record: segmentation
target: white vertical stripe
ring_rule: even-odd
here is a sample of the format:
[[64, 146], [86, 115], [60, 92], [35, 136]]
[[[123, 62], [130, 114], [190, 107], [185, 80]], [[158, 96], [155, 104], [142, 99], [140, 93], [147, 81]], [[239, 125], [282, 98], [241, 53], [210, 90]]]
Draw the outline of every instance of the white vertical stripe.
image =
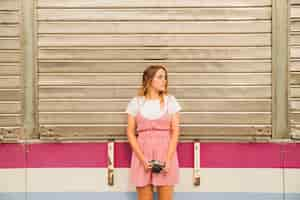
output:
[[[197, 180], [199, 180], [200, 176], [200, 144], [197, 140], [194, 144], [194, 172], [193, 179], [194, 177], [194, 182], [198, 184], [196, 185], [199, 185]], [[201, 185], [201, 181], [200, 179], [200, 183]]]
[[108, 175], [106, 176], [108, 176], [108, 180], [107, 181], [108, 185], [113, 185], [114, 183], [114, 142], [110, 141], [108, 143], [108, 172], [107, 170]]

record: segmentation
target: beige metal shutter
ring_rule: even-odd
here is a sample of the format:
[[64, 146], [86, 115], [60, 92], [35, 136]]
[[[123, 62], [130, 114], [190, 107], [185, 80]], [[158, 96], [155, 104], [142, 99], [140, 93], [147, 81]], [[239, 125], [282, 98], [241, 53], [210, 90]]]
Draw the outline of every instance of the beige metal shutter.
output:
[[17, 0], [1, 0], [0, 3], [0, 141], [8, 142], [12, 140], [14, 141], [22, 132], [22, 123], [23, 117], [22, 112], [22, 94], [23, 90], [22, 85], [22, 60], [20, 32], [20, 2]]
[[290, 0], [290, 6], [289, 19], [290, 23], [289, 32], [289, 71], [289, 124], [291, 136], [299, 139], [300, 137], [299, 129], [300, 125], [300, 98], [299, 100], [300, 94], [300, 33], [300, 1]]
[[170, 93], [176, 96], [183, 108], [181, 116], [181, 135], [186, 138], [201, 137], [238, 138], [271, 137], [271, 0], [210, 0], [196, 1], [192, 0], [180, 1], [175, 0], [159, 1], [155, 0], [143, 1], [127, 0], [117, 1], [67, 0], [38, 0], [37, 14], [38, 19], [39, 119], [42, 137], [55, 136], [71, 138], [106, 137], [125, 137], [126, 119], [125, 109], [129, 99], [136, 95], [143, 69], [153, 63], [166, 64], [169, 70], [170, 86]]

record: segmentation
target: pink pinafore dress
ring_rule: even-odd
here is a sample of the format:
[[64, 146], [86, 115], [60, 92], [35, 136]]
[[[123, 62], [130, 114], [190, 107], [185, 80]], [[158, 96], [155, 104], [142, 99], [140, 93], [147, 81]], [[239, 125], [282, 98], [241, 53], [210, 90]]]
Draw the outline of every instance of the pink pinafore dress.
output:
[[[154, 159], [164, 161], [167, 155], [169, 143], [171, 136], [171, 131], [170, 127], [171, 123], [171, 116], [168, 111], [168, 105], [167, 109], [161, 117], [157, 119], [148, 119], [142, 116], [139, 108], [136, 116], [137, 130], [138, 135], [137, 137], [137, 141], [147, 161]], [[132, 151], [130, 171], [129, 170], [130, 183], [137, 187], [145, 186], [151, 184], [155, 186], [164, 185], [173, 185], [178, 183], [179, 177], [179, 169], [177, 152], [176, 150], [170, 164], [170, 170], [166, 173], [152, 173], [150, 169], [147, 173], [142, 164], [133, 151]]]

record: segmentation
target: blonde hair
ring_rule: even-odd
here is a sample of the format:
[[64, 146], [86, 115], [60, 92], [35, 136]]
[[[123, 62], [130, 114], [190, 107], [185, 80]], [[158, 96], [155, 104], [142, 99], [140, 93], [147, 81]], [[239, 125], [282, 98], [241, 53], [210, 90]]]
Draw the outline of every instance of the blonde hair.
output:
[[138, 91], [138, 96], [146, 96], [149, 90], [147, 89], [149, 88], [154, 77], [156, 73], [159, 69], [163, 69], [165, 71], [166, 81], [165, 90], [163, 91], [159, 91], [160, 102], [161, 106], [164, 102], [164, 98], [163, 97], [168, 94], [168, 73], [166, 67], [163, 65], [157, 64], [155, 65], [151, 65], [146, 68], [143, 73], [142, 84]]

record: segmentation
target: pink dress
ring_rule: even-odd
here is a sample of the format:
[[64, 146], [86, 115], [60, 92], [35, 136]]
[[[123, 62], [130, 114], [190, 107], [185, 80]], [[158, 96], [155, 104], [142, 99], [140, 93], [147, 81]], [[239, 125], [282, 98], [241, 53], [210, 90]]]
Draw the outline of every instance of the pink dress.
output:
[[[171, 126], [171, 116], [168, 112], [168, 109], [160, 118], [156, 119], [148, 119], [142, 116], [139, 108], [136, 116], [137, 130], [138, 136], [137, 141], [147, 161], [154, 159], [164, 161], [167, 155], [169, 142], [171, 137], [170, 124]], [[131, 164], [129, 174], [130, 178], [130, 182], [137, 187], [144, 186], [151, 184], [155, 186], [164, 185], [173, 185], [178, 183], [179, 177], [179, 167], [178, 162], [177, 151], [176, 150], [170, 164], [170, 170], [166, 173], [152, 173], [150, 169], [147, 173], [142, 164], [133, 151], [132, 150]]]

